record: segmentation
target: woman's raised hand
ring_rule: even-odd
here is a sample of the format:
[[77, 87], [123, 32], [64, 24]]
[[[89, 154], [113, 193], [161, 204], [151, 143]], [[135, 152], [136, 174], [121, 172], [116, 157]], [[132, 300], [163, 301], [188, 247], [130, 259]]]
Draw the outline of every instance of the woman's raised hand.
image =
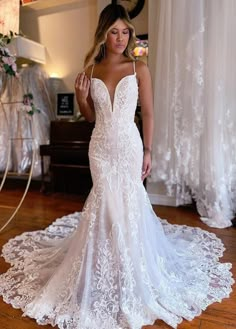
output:
[[83, 73], [79, 73], [75, 81], [75, 85], [76, 97], [78, 101], [82, 103], [86, 102], [87, 98], [88, 98], [90, 85], [90, 80], [85, 73], [86, 72], [81, 72]]

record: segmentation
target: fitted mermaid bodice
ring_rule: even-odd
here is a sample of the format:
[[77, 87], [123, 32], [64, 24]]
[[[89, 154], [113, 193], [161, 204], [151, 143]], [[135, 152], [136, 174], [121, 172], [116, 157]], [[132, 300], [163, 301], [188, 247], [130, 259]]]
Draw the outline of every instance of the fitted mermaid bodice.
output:
[[118, 83], [115, 89], [113, 101], [111, 99], [108, 89], [106, 85], [101, 79], [95, 78], [91, 78], [91, 96], [93, 100], [95, 109], [96, 117], [96, 125], [102, 125], [120, 123], [133, 123], [137, 103], [138, 93], [138, 87], [136, 77], [136, 73], [123, 77]]
[[107, 181], [111, 189], [115, 187], [118, 189], [128, 182], [141, 182], [142, 148], [142, 143], [139, 132], [135, 123], [134, 119], [138, 96], [138, 86], [135, 71], [134, 74], [128, 75], [122, 78], [115, 87], [113, 101], [106, 85], [101, 79], [95, 78], [91, 78], [91, 96], [93, 100], [96, 116], [96, 123], [92, 135], [89, 149], [90, 165], [93, 181], [97, 183], [102, 182], [103, 186], [105, 181]]

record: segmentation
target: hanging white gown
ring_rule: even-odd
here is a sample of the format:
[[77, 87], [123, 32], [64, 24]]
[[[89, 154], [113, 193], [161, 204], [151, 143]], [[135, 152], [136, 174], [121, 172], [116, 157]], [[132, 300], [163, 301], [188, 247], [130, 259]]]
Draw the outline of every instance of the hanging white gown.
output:
[[91, 93], [96, 113], [96, 124], [92, 134], [89, 150], [90, 165], [93, 181], [93, 186], [82, 212], [69, 215], [57, 220], [45, 230], [24, 233], [10, 240], [3, 248], [3, 256], [12, 266], [5, 274], [0, 275], [0, 293], [6, 302], [23, 310], [24, 314], [35, 319], [40, 324], [50, 324], [65, 329], [139, 329], [146, 324], [152, 324], [157, 319], [161, 319], [174, 328], [184, 319], [191, 320], [210, 304], [229, 296], [233, 282], [230, 270], [231, 264], [218, 262], [224, 250], [222, 242], [213, 234], [198, 228], [168, 224], [157, 217], [152, 208], [141, 180], [141, 174], [143, 155], [143, 146], [134, 118], [138, 94], [136, 72], [122, 78], [116, 87], [113, 104], [106, 86], [102, 80], [91, 77]]

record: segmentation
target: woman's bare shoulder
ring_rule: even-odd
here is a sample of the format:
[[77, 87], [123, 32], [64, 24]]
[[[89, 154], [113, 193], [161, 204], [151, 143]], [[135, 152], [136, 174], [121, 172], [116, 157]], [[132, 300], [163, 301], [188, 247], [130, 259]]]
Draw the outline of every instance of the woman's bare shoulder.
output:
[[137, 60], [135, 63], [137, 77], [139, 81], [144, 80], [150, 76], [150, 72], [148, 67], [147, 64], [140, 60]]
[[148, 66], [147, 65], [144, 61], [140, 60], [136, 60], [135, 63], [136, 71], [139, 72], [137, 71], [143, 72], [147, 70], [148, 70]]

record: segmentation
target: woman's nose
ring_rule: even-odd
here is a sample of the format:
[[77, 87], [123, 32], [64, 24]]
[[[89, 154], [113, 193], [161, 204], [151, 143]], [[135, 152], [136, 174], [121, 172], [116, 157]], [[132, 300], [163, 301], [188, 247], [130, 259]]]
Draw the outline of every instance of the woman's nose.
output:
[[120, 33], [118, 33], [118, 40], [120, 40], [121, 42], [122, 38], [122, 34]]

